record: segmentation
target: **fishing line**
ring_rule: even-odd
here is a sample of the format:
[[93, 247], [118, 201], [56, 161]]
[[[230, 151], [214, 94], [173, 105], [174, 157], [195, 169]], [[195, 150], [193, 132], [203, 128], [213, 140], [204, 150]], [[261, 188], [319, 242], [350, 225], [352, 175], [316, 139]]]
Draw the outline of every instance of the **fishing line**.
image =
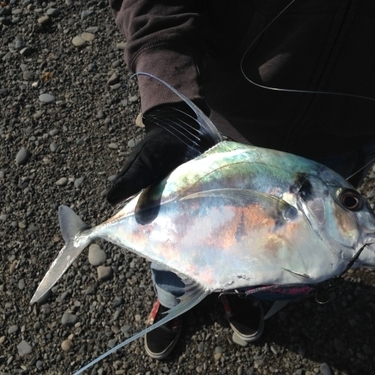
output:
[[370, 97], [362, 95], [353, 94], [347, 93], [333, 92], [327, 91], [294, 89], [269, 86], [264, 85], [256, 82], [250, 79], [246, 74], [243, 67], [246, 56], [249, 51], [253, 46], [258, 39], [263, 35], [276, 20], [280, 18], [280, 16], [297, 0], [292, 0], [272, 21], [259, 33], [251, 43], [244, 53], [241, 59], [240, 64], [240, 69], [242, 74], [247, 81], [254, 85], [254, 86], [272, 91], [285, 92], [295, 93], [316, 94], [333, 95], [347, 97], [362, 99], [366, 100], [375, 101], [375, 98]]
[[[255, 38], [248, 47], [244, 53], [241, 59], [240, 64], [240, 69], [243, 76], [248, 82], [257, 87], [268, 90], [272, 91], [281, 92], [298, 93], [311, 94], [334, 95], [338, 96], [354, 98], [366, 100], [375, 101], [375, 98], [370, 97], [362, 95], [353, 94], [327, 91], [311, 90], [294, 89], [268, 86], [258, 83], [250, 79], [246, 74], [244, 70], [244, 61], [246, 56], [253, 46], [258, 40], [271, 26], [275, 21], [281, 17], [292, 4], [296, 2], [296, 0], [292, 0], [289, 4], [276, 15], [270, 22]], [[353, 177], [361, 171], [367, 167], [375, 161], [375, 156], [374, 158], [351, 175], [345, 179], [348, 180]]]

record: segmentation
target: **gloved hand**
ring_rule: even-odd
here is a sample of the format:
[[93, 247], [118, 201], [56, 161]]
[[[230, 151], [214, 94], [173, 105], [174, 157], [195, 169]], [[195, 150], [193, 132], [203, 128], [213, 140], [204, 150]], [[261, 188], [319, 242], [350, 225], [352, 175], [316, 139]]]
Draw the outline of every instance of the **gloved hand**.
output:
[[209, 141], [200, 135], [199, 126], [195, 120], [195, 115], [191, 109], [185, 103], [181, 102], [173, 105], [164, 105], [152, 110], [142, 118], [145, 125], [146, 135], [144, 139], [134, 147], [124, 166], [115, 179], [111, 188], [107, 194], [107, 201], [113, 205], [117, 204], [155, 182], [159, 181], [165, 177], [175, 168], [186, 161], [193, 158], [213, 145]]

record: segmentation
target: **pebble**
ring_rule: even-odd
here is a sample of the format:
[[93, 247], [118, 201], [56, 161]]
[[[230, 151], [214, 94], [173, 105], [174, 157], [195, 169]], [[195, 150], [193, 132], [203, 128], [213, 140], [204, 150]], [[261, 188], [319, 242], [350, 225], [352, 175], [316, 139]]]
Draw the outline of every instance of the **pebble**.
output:
[[28, 342], [24, 340], [22, 340], [17, 346], [18, 352], [21, 357], [31, 353], [32, 349], [32, 348]]
[[323, 363], [322, 365], [321, 363], [320, 369], [320, 373], [323, 375], [334, 375], [332, 371], [327, 363]]
[[106, 261], [106, 255], [105, 251], [101, 249], [99, 245], [95, 244], [92, 244], [91, 246], [90, 244], [88, 258], [90, 264], [94, 266], [99, 266], [105, 263]]
[[121, 42], [116, 44], [116, 48], [119, 50], [124, 50], [126, 48], [126, 44], [128, 43], [125, 42]]
[[10, 326], [8, 330], [8, 334], [12, 334], [18, 332], [19, 328], [18, 325], [14, 325]]
[[56, 152], [57, 148], [58, 150], [58, 145], [54, 142], [52, 142], [49, 147], [50, 147], [51, 152]]
[[45, 104], [53, 103], [55, 101], [55, 97], [52, 95], [44, 93], [39, 96], [39, 101]]
[[118, 83], [119, 81], [119, 77], [117, 73], [113, 73], [109, 79], [108, 78], [107, 84], [110, 85], [114, 85]]
[[87, 32], [83, 32], [81, 35], [82, 39], [83, 39], [88, 42], [90, 42], [94, 40], [95, 39], [95, 35], [91, 33]]
[[75, 188], [79, 189], [82, 184], [84, 180], [84, 178], [82, 177], [78, 178], [74, 181], [74, 183]]
[[61, 322], [63, 325], [67, 325], [71, 326], [77, 323], [79, 319], [78, 316], [75, 315], [69, 312], [65, 312], [62, 317]]
[[76, 47], [81, 47], [85, 45], [86, 43], [85, 38], [84, 40], [81, 36], [77, 36], [72, 39], [72, 44]]
[[99, 266], [97, 269], [98, 279], [101, 280], [105, 280], [109, 279], [112, 275], [112, 268], [109, 266]]
[[49, 131], [50, 136], [54, 136], [58, 134], [59, 132], [59, 130], [55, 128]]
[[50, 17], [48, 15], [44, 15], [44, 16], [39, 17], [37, 22], [41, 25], [47, 24], [50, 20]]
[[137, 117], [136, 116], [135, 125], [141, 128], [143, 128], [146, 126], [143, 123], [143, 118], [142, 113], [139, 113]]
[[81, 18], [82, 20], [90, 16], [93, 12], [93, 10], [83, 10], [81, 13]]
[[29, 159], [30, 155], [31, 155], [29, 151], [22, 147], [17, 154], [15, 160], [17, 164], [22, 165], [26, 164]]
[[134, 139], [132, 139], [128, 141], [128, 147], [132, 148], [136, 146], [138, 142]]
[[28, 47], [25, 47], [20, 50], [20, 54], [26, 57], [27, 56], [31, 55], [33, 51], [32, 48], [27, 46]]
[[24, 279], [20, 279], [18, 283], [18, 287], [21, 291], [22, 290], [25, 288], [25, 283]]
[[63, 186], [67, 185], [68, 181], [68, 178], [64, 177], [61, 178], [57, 181], [54, 183], [59, 186]]
[[46, 14], [47, 16], [56, 17], [61, 13], [59, 9], [53, 8], [49, 8], [46, 12]]
[[61, 348], [66, 352], [70, 351], [73, 347], [73, 342], [71, 340], [67, 339], [68, 340], [64, 340], [61, 344]]

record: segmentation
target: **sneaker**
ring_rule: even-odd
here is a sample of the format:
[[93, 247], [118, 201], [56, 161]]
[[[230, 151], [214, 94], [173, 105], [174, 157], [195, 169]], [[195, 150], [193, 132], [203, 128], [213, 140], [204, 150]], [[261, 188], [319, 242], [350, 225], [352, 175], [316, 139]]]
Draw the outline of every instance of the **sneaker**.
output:
[[[182, 320], [180, 316], [174, 319], [144, 335], [145, 350], [148, 355], [152, 358], [159, 360], [166, 358], [172, 351], [176, 345], [181, 334], [182, 328]], [[147, 321], [147, 326], [154, 324], [165, 316], [163, 313], [169, 310], [160, 304], [159, 300], [156, 300]]]
[[[226, 316], [231, 328], [234, 332], [233, 339], [236, 343], [241, 343], [241, 341], [248, 343], [256, 341], [262, 336], [264, 329], [264, 313], [262, 305], [259, 301], [255, 300], [239, 298], [237, 295], [229, 295], [221, 294], [220, 299], [223, 304]], [[237, 340], [238, 337], [241, 340]]]

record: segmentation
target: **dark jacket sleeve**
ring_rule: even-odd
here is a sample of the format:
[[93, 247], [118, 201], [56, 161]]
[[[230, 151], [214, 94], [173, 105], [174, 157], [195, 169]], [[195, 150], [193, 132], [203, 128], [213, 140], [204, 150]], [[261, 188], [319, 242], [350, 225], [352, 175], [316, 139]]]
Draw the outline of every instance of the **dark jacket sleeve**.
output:
[[[167, 82], [181, 92], [190, 99], [198, 101], [203, 100], [203, 96], [199, 80], [198, 64], [203, 52], [202, 44], [202, 35], [200, 35], [200, 26], [203, 10], [204, 0], [110, 0], [116, 24], [126, 39], [125, 60], [130, 70], [134, 72], [147, 72]], [[155, 80], [144, 76], [139, 76], [138, 80], [141, 96], [142, 113], [161, 104], [179, 101], [175, 94]]]

